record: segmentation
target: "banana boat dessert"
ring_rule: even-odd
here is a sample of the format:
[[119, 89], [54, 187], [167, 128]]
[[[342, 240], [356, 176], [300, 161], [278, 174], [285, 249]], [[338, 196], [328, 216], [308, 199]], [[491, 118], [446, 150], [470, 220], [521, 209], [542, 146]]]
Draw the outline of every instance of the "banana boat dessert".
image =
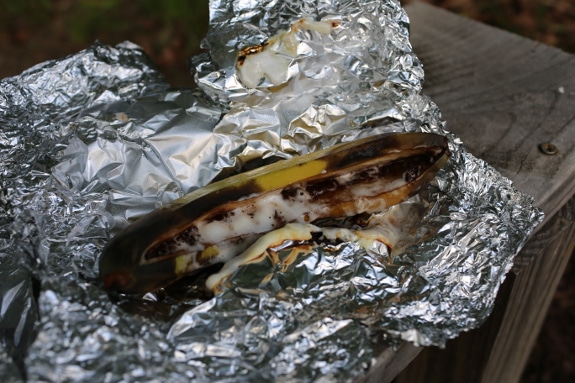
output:
[[[449, 159], [448, 140], [443, 136], [431, 133], [391, 133], [366, 138], [282, 161], [230, 177], [197, 190], [138, 220], [114, 238], [105, 249], [100, 260], [100, 272], [105, 288], [123, 293], [144, 293], [164, 287], [193, 272], [210, 265], [228, 262], [251, 245], [264, 234], [291, 224], [291, 230], [281, 230], [268, 245], [278, 244], [285, 240], [310, 240], [311, 232], [321, 230], [311, 224], [323, 219], [352, 217], [360, 214], [380, 212], [411, 197], [434, 178], [437, 172]], [[213, 289], [218, 283], [210, 279], [207, 286]]]

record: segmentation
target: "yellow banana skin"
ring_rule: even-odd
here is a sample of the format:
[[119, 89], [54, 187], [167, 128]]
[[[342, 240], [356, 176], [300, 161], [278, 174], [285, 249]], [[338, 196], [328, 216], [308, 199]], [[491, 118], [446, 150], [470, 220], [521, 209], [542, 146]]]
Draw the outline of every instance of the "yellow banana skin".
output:
[[289, 223], [312, 223], [319, 219], [349, 217], [359, 214], [379, 212], [412, 196], [433, 179], [449, 158], [448, 141], [444, 136], [430, 133], [390, 133], [363, 139], [282, 161], [230, 177], [197, 190], [141, 218], [112, 239], [101, 255], [99, 265], [101, 278], [106, 289], [126, 294], [150, 292], [166, 286], [194, 271], [213, 264], [225, 262], [243, 251], [265, 233], [282, 227]]

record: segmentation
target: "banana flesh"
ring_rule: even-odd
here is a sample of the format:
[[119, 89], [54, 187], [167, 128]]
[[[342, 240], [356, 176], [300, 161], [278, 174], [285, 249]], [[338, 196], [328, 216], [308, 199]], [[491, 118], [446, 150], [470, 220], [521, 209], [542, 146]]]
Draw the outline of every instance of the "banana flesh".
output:
[[431, 133], [393, 133], [362, 139], [266, 166], [219, 181], [191, 193], [141, 218], [111, 240], [100, 258], [100, 274], [105, 288], [122, 293], [144, 293], [164, 287], [197, 270], [213, 264], [226, 262], [245, 250], [264, 234], [292, 223], [311, 224], [322, 219], [353, 216], [358, 214], [379, 212], [412, 196], [435, 177], [436, 173], [448, 161], [449, 153], [446, 137]]

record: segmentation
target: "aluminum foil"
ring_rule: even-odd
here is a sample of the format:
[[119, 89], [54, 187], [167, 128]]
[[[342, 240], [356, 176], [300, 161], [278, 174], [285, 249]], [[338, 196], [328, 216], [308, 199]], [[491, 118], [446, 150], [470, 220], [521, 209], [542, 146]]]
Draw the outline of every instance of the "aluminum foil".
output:
[[[419, 345], [438, 345], [484, 322], [491, 311], [498, 288], [530, 233], [544, 215], [491, 166], [467, 153], [459, 139], [447, 131], [437, 106], [422, 93], [423, 70], [409, 43], [408, 18], [397, 1], [249, 1], [213, 0], [210, 4], [210, 31], [203, 44], [209, 53], [192, 58], [198, 89], [171, 90], [140, 49], [129, 42], [113, 47], [97, 44], [75, 55], [38, 65], [18, 76], [0, 80], [0, 374], [9, 381], [81, 382], [86, 381], [348, 381], [369, 369], [377, 345], [409, 341]], [[207, 183], [256, 164], [296, 155], [386, 131], [431, 131], [449, 136], [452, 158], [428, 188], [397, 208], [416, 232], [413, 244], [399, 254], [388, 254], [384, 248], [363, 249], [357, 243], [315, 244], [286, 268], [263, 263], [240, 268], [223, 294], [211, 298], [202, 292], [201, 283], [191, 280], [176, 290], [133, 298], [109, 296], [98, 282], [97, 258], [109, 238], [132, 219]], [[235, 68], [236, 52], [248, 46], [258, 45], [302, 19], [337, 24], [328, 34], [310, 30], [297, 31], [297, 53], [289, 58], [280, 85], [263, 78], [256, 88], [245, 87]]]

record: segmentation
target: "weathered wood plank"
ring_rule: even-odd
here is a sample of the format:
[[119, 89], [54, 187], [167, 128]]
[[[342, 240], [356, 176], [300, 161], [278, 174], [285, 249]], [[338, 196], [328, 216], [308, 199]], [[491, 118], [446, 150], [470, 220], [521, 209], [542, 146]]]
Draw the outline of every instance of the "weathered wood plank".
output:
[[[450, 130], [459, 135], [470, 152], [488, 162], [513, 181], [518, 189], [534, 197], [536, 205], [544, 210], [549, 220], [575, 193], [575, 56], [521, 37], [463, 18], [429, 5], [417, 2], [405, 6], [411, 21], [411, 40], [415, 51], [424, 65], [426, 76], [424, 90], [439, 106]], [[558, 241], [550, 242], [541, 236], [533, 243], [545, 253], [515, 278], [511, 275], [501, 289], [494, 312], [486, 325], [449, 342], [446, 350], [425, 349], [412, 365], [397, 378], [397, 382], [436, 382], [480, 381], [484, 375], [484, 382], [517, 380], [539, 330], [548, 304], [562, 273], [573, 245], [573, 231], [569, 228], [552, 234]], [[386, 380], [395, 373], [389, 366], [406, 364], [406, 355], [383, 351], [374, 367], [363, 381], [373, 380], [387, 368]], [[560, 152], [551, 157], [539, 151], [539, 145], [548, 142], [555, 144]], [[518, 259], [518, 265], [526, 266], [535, 252], [526, 249]], [[530, 332], [531, 336], [521, 340]]]
[[[497, 337], [482, 379], [484, 383], [497, 382], [518, 382], [537, 338], [554, 294], [567, 265], [569, 259], [575, 248], [575, 199], [571, 199], [557, 215], [543, 230], [549, 236], [553, 236], [556, 240], [551, 241], [543, 253], [517, 275], [516, 286], [537, 286], [537, 288], [529, 288], [525, 289], [515, 288], [509, 298], [508, 308], [503, 319], [499, 333], [505, 335]], [[510, 354], [509, 350], [516, 350]]]
[[502, 287], [492, 315], [481, 328], [462, 334], [456, 339], [448, 343], [446, 349], [428, 348], [423, 351], [412, 364], [399, 375], [395, 383], [408, 383], [480, 382], [484, 383], [499, 382], [513, 383], [519, 381], [524, 368], [545, 318], [546, 313], [558, 284], [575, 246], [575, 198], [573, 198], [536, 235], [553, 238], [534, 261], [516, 276], [511, 275]]
[[[575, 56], [524, 38], [456, 15], [424, 3], [415, 2], [406, 6], [411, 22], [411, 39], [414, 50], [423, 63], [425, 72], [424, 92], [438, 105], [447, 124], [447, 128], [460, 136], [470, 152], [492, 165], [512, 180], [518, 189], [533, 196], [538, 204], [550, 218], [575, 192]], [[560, 153], [550, 156], [542, 153], [537, 147], [544, 142], [555, 143]]]

